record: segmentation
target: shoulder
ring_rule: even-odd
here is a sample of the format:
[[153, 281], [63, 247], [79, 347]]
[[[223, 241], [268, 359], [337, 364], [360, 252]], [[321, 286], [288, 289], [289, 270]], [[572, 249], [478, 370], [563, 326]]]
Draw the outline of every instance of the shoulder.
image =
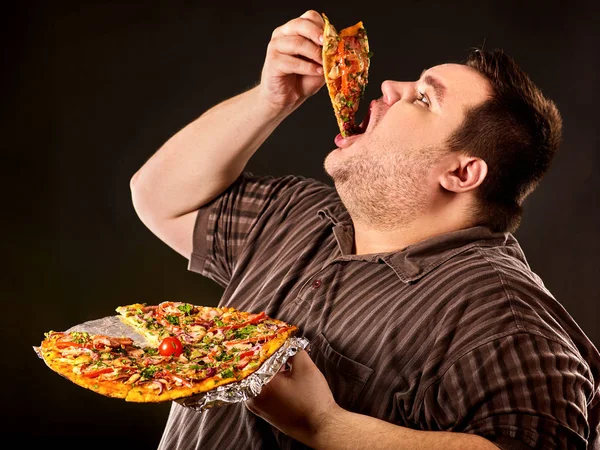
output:
[[444, 309], [443, 326], [445, 336], [453, 336], [443, 343], [448, 356], [455, 358], [480, 346], [518, 334], [537, 337], [565, 349], [585, 361], [598, 375], [600, 356], [597, 349], [566, 309], [544, 284], [542, 279], [530, 267], [520, 246], [515, 238], [510, 236], [505, 245], [476, 245], [446, 262], [447, 269], [452, 273], [453, 282], [447, 291], [442, 294], [447, 305]]
[[588, 345], [589, 341], [566, 310], [554, 297], [537, 274], [531, 270], [516, 239], [511, 237], [502, 245], [489, 245], [484, 242], [474, 244], [446, 261], [438, 268], [443, 272], [438, 278], [446, 280], [443, 289], [439, 289], [437, 293], [441, 305], [439, 318], [440, 330], [446, 335], [454, 334], [452, 345], [458, 344], [455, 336], [468, 335], [468, 339], [460, 340], [460, 353], [473, 347], [510, 334], [525, 332], [535, 334], [569, 347], [573, 352], [578, 352], [580, 345]]
[[333, 210], [343, 213], [345, 209], [335, 188], [317, 179], [295, 175], [279, 176], [257, 176], [250, 172], [244, 172], [232, 188], [237, 191], [235, 195], [242, 195], [244, 205], [253, 203], [257, 214], [271, 222], [280, 220], [290, 224], [294, 219], [303, 220], [311, 217], [317, 220], [317, 212], [324, 210]]
[[247, 171], [242, 173], [233, 185], [234, 189], [253, 190], [263, 192], [267, 192], [272, 195], [293, 195], [300, 192], [326, 195], [336, 193], [335, 188], [322, 181], [312, 178], [296, 175], [275, 176], [269, 175], [258, 175]]

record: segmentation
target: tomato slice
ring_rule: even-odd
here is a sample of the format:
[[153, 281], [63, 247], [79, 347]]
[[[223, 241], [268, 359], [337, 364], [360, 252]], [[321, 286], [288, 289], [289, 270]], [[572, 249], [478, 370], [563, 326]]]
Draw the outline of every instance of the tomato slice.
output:
[[252, 356], [255, 355], [255, 351], [249, 351], [242, 353], [239, 355], [241, 360], [248, 356]]
[[248, 321], [248, 324], [256, 324], [267, 318], [266, 313], [263, 311], [258, 314], [255, 317]]
[[180, 356], [183, 352], [183, 346], [181, 342], [178, 338], [173, 336], [169, 336], [162, 340], [159, 346], [159, 354], [163, 356]]
[[55, 346], [59, 349], [65, 349], [70, 347], [87, 348], [92, 348], [92, 343], [88, 342], [84, 344], [75, 342], [76, 341], [56, 341]]
[[268, 318], [265, 312], [261, 312], [249, 320], [241, 323], [223, 326], [224, 327], [214, 327], [207, 330], [210, 332], [217, 330], [227, 331], [228, 330], [242, 328], [248, 325], [252, 324], [256, 324], [265, 320]]

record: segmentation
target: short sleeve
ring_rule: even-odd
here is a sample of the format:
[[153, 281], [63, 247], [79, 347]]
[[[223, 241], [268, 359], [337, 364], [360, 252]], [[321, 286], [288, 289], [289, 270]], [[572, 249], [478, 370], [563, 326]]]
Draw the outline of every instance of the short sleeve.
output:
[[459, 358], [425, 394], [423, 404], [423, 418], [431, 429], [478, 434], [493, 442], [500, 448], [507, 450], [527, 448], [544, 449], [586, 449], [594, 424], [589, 423], [589, 404], [594, 396], [594, 382], [588, 366], [582, 358], [569, 347], [550, 339], [532, 333], [518, 333], [493, 340], [478, 347]]
[[315, 193], [331, 192], [332, 188], [318, 181], [298, 176], [275, 177], [271, 176], [258, 176], [245, 171], [227, 190], [208, 204], [199, 209], [195, 223], [193, 234], [193, 247], [188, 266], [188, 270], [196, 272], [213, 280], [223, 287], [229, 283], [232, 273], [240, 254], [248, 244], [257, 222], [268, 220], [279, 220], [285, 215], [289, 214], [289, 209], [285, 207], [291, 203], [301, 204], [299, 199]]

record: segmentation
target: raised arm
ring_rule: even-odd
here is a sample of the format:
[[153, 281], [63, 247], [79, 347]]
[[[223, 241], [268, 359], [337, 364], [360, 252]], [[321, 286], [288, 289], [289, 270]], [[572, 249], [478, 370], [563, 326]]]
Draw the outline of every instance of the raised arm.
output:
[[192, 233], [197, 210], [228, 188], [241, 173], [253, 154], [284, 119], [324, 85], [321, 67], [321, 37], [323, 30], [323, 20], [316, 11], [308, 11], [302, 15], [275, 29], [268, 45], [259, 85], [215, 106], [171, 137], [133, 176], [130, 183], [133, 205], [140, 219], [152, 232], [184, 257], [189, 258], [192, 248]]

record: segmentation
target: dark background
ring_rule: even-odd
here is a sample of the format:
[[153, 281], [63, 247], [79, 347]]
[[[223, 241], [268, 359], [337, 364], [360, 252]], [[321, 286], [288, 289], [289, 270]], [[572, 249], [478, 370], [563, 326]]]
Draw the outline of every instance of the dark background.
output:
[[[76, 386], [49, 370], [33, 351], [48, 330], [63, 330], [84, 321], [114, 314], [114, 307], [135, 302], [184, 301], [214, 306], [222, 291], [216, 284], [186, 270], [188, 262], [156, 238], [138, 219], [130, 202], [129, 179], [168, 138], [214, 104], [257, 84], [271, 30], [311, 8], [326, 13], [338, 29], [363, 20], [374, 52], [365, 103], [380, 96], [380, 83], [385, 79], [415, 80], [424, 68], [446, 62], [461, 62], [471, 47], [501, 48], [513, 56], [560, 108], [564, 119], [564, 143], [547, 177], [526, 202], [522, 225], [516, 234], [532, 267], [595, 343], [600, 344], [598, 280], [600, 276], [600, 211], [597, 195], [600, 185], [598, 161], [598, 9], [584, 2], [469, 2], [397, 1], [391, 6], [374, 2], [324, 2], [238, 3], [175, 1], [138, 2], [23, 2], [3, 7], [2, 132], [3, 232], [5, 268], [2, 272], [3, 334], [2, 376], [4, 415], [2, 435], [5, 442], [46, 444], [57, 443], [63, 448], [156, 448], [170, 405], [139, 405], [106, 398]], [[279, 175], [297, 173], [330, 183], [322, 168], [323, 157], [331, 150], [337, 129], [325, 88], [282, 124], [250, 162], [249, 170]]]

